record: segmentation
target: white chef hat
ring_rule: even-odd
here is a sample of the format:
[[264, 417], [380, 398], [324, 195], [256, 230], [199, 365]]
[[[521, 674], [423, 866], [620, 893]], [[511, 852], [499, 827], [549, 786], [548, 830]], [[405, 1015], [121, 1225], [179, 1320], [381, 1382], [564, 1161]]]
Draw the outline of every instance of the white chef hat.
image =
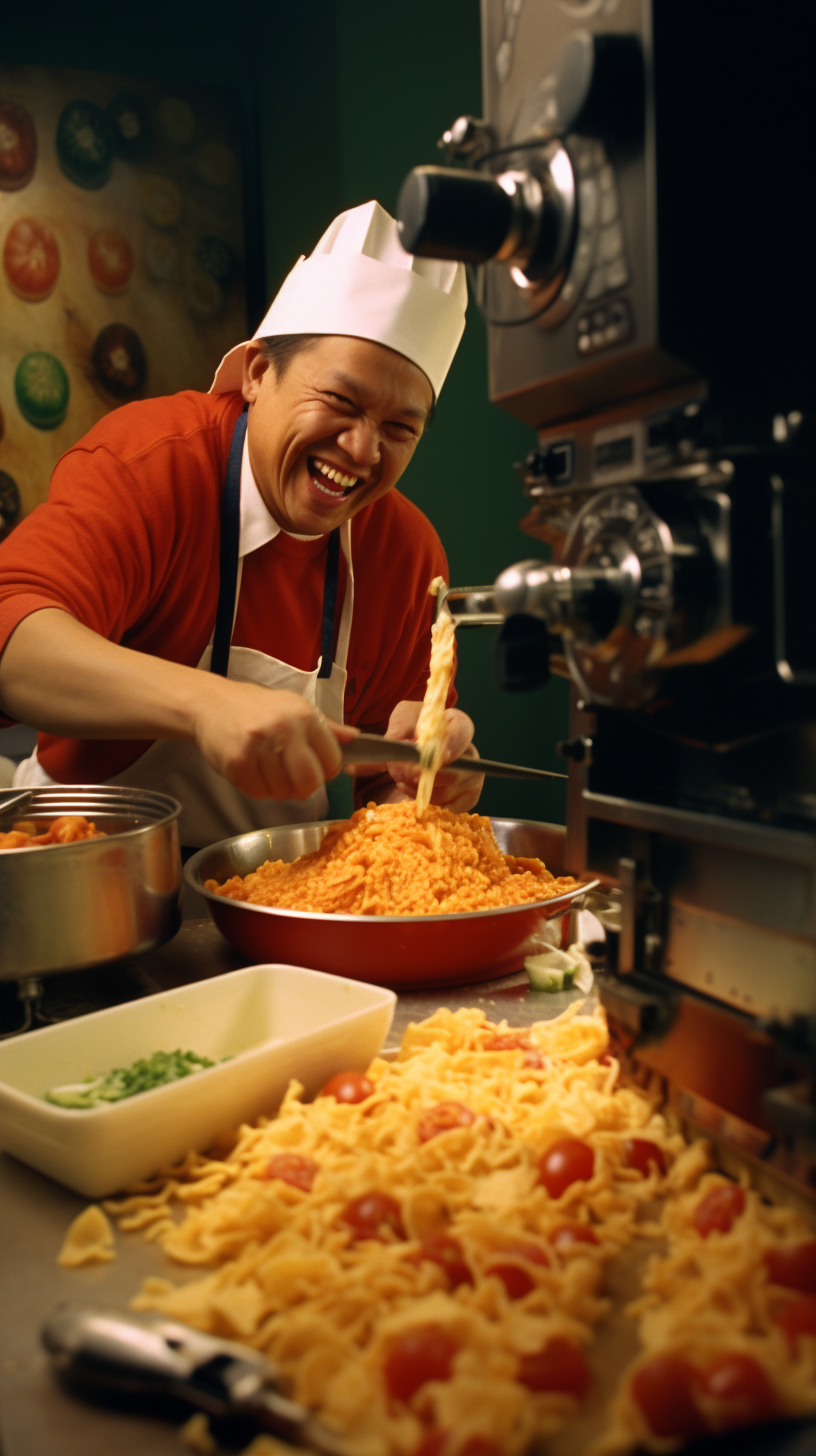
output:
[[[402, 249], [396, 222], [375, 200], [340, 214], [331, 224], [309, 257], [301, 257], [286, 279], [252, 338], [297, 334], [345, 335], [372, 340], [398, 352], [422, 368], [438, 396], [464, 330], [467, 287], [462, 263], [416, 257]], [[246, 341], [230, 350], [219, 365], [210, 392], [240, 390]]]

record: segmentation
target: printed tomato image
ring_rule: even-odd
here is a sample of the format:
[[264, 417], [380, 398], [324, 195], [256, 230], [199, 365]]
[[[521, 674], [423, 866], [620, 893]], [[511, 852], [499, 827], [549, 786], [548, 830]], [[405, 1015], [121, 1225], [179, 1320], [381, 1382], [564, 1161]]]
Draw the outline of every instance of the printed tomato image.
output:
[[36, 133], [31, 115], [25, 107], [16, 102], [0, 99], [0, 189], [7, 191], [19, 190], [31, 180], [36, 163], [37, 148]]
[[34, 217], [24, 217], [14, 223], [8, 232], [3, 251], [3, 266], [11, 287], [16, 294], [28, 302], [42, 301], [51, 294], [59, 272], [60, 258], [57, 242], [51, 229]]
[[147, 362], [142, 342], [138, 334], [126, 324], [115, 323], [104, 327], [96, 338], [91, 354], [91, 361], [97, 379], [104, 390], [116, 400], [130, 400], [144, 388], [147, 374]]
[[126, 237], [116, 229], [104, 228], [93, 233], [88, 244], [88, 267], [95, 283], [104, 293], [119, 294], [125, 289], [131, 277], [134, 263], [133, 251]]

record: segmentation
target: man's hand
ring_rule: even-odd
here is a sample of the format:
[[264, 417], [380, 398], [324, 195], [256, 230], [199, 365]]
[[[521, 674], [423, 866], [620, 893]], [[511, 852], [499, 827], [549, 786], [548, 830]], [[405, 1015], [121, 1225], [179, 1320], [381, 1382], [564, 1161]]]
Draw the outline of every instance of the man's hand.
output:
[[357, 730], [328, 719], [296, 693], [200, 675], [203, 679], [200, 701], [195, 705], [194, 739], [205, 759], [237, 788], [250, 797], [304, 800], [341, 770], [340, 744], [356, 736]]
[[[436, 777], [431, 802], [456, 812], [466, 812], [474, 808], [479, 798], [484, 780], [482, 775], [456, 772], [447, 774], [441, 769]], [[478, 753], [473, 743], [474, 725], [469, 716], [456, 708], [445, 710], [446, 730], [444, 762], [450, 762], [460, 757], [477, 758]], [[397, 704], [390, 717], [385, 737], [414, 742], [421, 702], [403, 701]], [[388, 802], [416, 796], [420, 772], [418, 767], [394, 763], [388, 765], [388, 770], [397, 787], [385, 796]]]

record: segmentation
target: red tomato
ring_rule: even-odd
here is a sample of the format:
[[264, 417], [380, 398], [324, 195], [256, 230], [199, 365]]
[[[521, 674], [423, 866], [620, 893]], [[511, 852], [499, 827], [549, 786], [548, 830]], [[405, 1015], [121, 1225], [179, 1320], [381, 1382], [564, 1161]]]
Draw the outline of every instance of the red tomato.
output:
[[346, 1071], [337, 1074], [331, 1078], [323, 1088], [319, 1096], [333, 1096], [338, 1103], [355, 1104], [361, 1102], [371, 1095], [375, 1090], [374, 1085], [368, 1077], [361, 1073], [353, 1071]]
[[407, 1403], [421, 1386], [431, 1380], [443, 1381], [449, 1379], [453, 1359], [459, 1347], [452, 1335], [441, 1326], [430, 1324], [406, 1332], [395, 1339], [386, 1358], [384, 1366], [385, 1383], [390, 1397]]
[[769, 1278], [773, 1283], [808, 1294], [816, 1294], [816, 1241], [809, 1241], [793, 1247], [773, 1249], [766, 1252], [765, 1261]]
[[350, 1202], [341, 1215], [343, 1221], [349, 1225], [353, 1232], [354, 1240], [372, 1239], [385, 1240], [387, 1230], [400, 1238], [405, 1238], [405, 1231], [402, 1223], [400, 1206], [395, 1199], [376, 1190], [367, 1193]]
[[547, 1065], [547, 1059], [545, 1055], [539, 1051], [531, 1048], [525, 1055], [523, 1061], [523, 1066], [536, 1069], [544, 1069]]
[[589, 1225], [577, 1223], [569, 1223], [559, 1226], [551, 1235], [551, 1241], [554, 1247], [562, 1250], [573, 1246], [577, 1243], [584, 1243], [598, 1246], [599, 1241], [593, 1230]]
[[718, 1356], [706, 1370], [701, 1381], [701, 1389], [722, 1407], [716, 1414], [717, 1429], [729, 1429], [770, 1420], [781, 1414], [778, 1398], [762, 1366], [750, 1356], [735, 1352]]
[[497, 1033], [483, 1044], [485, 1051], [501, 1051], [521, 1049], [526, 1050], [530, 1043], [530, 1031], [519, 1029], [506, 1033]]
[[60, 261], [58, 245], [51, 229], [31, 216], [19, 219], [9, 229], [3, 251], [3, 264], [11, 287], [20, 297], [29, 302], [42, 301], [51, 293], [59, 273]]
[[517, 1380], [535, 1392], [556, 1391], [566, 1393], [582, 1399], [591, 1384], [591, 1373], [582, 1352], [562, 1337], [554, 1337], [539, 1353], [520, 1356]]
[[775, 1322], [781, 1326], [785, 1333], [791, 1346], [795, 1346], [800, 1336], [805, 1335], [816, 1336], [816, 1295], [803, 1295], [785, 1304], [774, 1316]]
[[703, 1238], [707, 1238], [712, 1231], [729, 1232], [736, 1218], [743, 1212], [745, 1205], [745, 1191], [737, 1184], [727, 1184], [714, 1187], [705, 1194], [697, 1205], [693, 1217], [694, 1225]]
[[130, 279], [133, 269], [134, 260], [132, 248], [126, 237], [118, 230], [106, 228], [96, 231], [88, 241], [88, 265], [92, 278], [99, 288], [106, 293], [117, 294], [123, 291]]
[[447, 1431], [436, 1429], [431, 1429], [424, 1434], [414, 1451], [413, 1456], [442, 1456], [447, 1447], [449, 1436]]
[[684, 1439], [703, 1434], [708, 1428], [705, 1420], [694, 1400], [693, 1391], [699, 1378], [695, 1367], [682, 1356], [673, 1354], [656, 1355], [641, 1365], [632, 1378], [631, 1385], [632, 1395], [654, 1435], [659, 1437]]
[[305, 1192], [310, 1192], [315, 1178], [319, 1170], [319, 1165], [309, 1157], [292, 1152], [283, 1152], [275, 1155], [270, 1159], [262, 1176], [268, 1180], [278, 1179]]
[[417, 1255], [418, 1261], [428, 1260], [440, 1266], [446, 1274], [451, 1288], [455, 1290], [461, 1283], [473, 1284], [473, 1275], [465, 1260], [461, 1245], [456, 1239], [444, 1234], [430, 1235], [423, 1241]]
[[463, 1104], [457, 1101], [449, 1101], [437, 1104], [426, 1111], [420, 1118], [417, 1127], [419, 1141], [423, 1143], [442, 1133], [453, 1129], [471, 1126], [475, 1120], [475, 1114]]
[[505, 1262], [497, 1262], [486, 1267], [485, 1272], [488, 1276], [496, 1276], [504, 1284], [508, 1297], [512, 1300], [520, 1299], [529, 1293], [535, 1286], [535, 1281], [528, 1271], [520, 1264]]
[[665, 1174], [665, 1160], [662, 1151], [657, 1144], [648, 1140], [637, 1138], [629, 1138], [624, 1145], [624, 1165], [640, 1172], [644, 1178], [649, 1176], [652, 1170], [652, 1165], [656, 1165], [657, 1169], [661, 1175]]
[[566, 1138], [558, 1141], [551, 1145], [539, 1160], [539, 1182], [545, 1186], [551, 1197], [558, 1199], [573, 1182], [591, 1179], [594, 1168], [594, 1151], [584, 1142], [576, 1139]]

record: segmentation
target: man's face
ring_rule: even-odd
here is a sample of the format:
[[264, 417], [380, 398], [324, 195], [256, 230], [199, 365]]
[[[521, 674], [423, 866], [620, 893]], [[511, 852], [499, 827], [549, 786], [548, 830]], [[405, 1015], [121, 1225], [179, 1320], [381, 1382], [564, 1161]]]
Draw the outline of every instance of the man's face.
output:
[[249, 457], [256, 483], [268, 510], [283, 529], [294, 534], [315, 535], [328, 533], [394, 487], [411, 459], [432, 405], [432, 389], [425, 374], [405, 357], [380, 344], [345, 336], [324, 336], [294, 357], [279, 381], [257, 342], [248, 345], [245, 356], [243, 394], [249, 405], [248, 434]]

